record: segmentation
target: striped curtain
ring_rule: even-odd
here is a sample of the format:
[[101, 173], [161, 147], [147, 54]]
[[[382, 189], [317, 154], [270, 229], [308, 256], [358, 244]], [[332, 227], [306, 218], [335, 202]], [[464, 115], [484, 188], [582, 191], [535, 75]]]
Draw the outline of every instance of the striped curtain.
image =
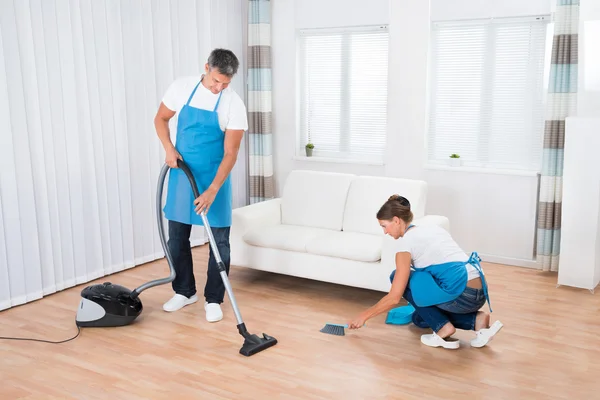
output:
[[578, 37], [579, 15], [579, 0], [557, 0], [557, 6], [555, 14], [555, 28], [553, 40], [551, 65], [543, 147], [543, 160], [538, 211], [538, 224], [537, 255], [543, 271], [558, 271], [560, 248], [561, 223], [563, 155], [565, 132], [565, 117], [576, 115], [578, 76]]
[[247, 88], [248, 92], [249, 134], [249, 179], [250, 205], [274, 197], [274, 187], [272, 145], [272, 116], [271, 101], [272, 97], [271, 78], [271, 49], [270, 30], [271, 4], [269, 0], [249, 0], [248, 17], [248, 84]]

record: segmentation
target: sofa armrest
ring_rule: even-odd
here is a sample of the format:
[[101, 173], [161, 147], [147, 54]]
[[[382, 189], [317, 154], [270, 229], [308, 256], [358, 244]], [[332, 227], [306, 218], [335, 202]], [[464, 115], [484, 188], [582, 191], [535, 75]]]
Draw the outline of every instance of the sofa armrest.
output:
[[436, 225], [440, 226], [449, 232], [450, 232], [450, 225], [448, 217], [437, 215], [426, 215], [422, 217], [414, 220], [413, 223], [417, 225], [419, 224], [430, 225]]
[[276, 225], [281, 223], [281, 201], [280, 197], [275, 199], [269, 200], [237, 208], [232, 211], [232, 231], [235, 231], [236, 236], [243, 236], [249, 229], [260, 226], [267, 226]]

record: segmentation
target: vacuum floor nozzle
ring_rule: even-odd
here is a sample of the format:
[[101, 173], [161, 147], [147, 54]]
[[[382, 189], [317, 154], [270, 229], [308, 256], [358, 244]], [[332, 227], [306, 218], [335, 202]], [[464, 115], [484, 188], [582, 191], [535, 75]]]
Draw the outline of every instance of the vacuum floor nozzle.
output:
[[246, 356], [250, 356], [269, 348], [277, 344], [277, 339], [263, 333], [263, 337], [262, 338], [254, 334], [252, 334], [245, 338], [244, 344], [240, 350], [240, 354]]
[[255, 334], [250, 334], [247, 330], [244, 323], [238, 324], [238, 330], [241, 335], [245, 338], [243, 345], [240, 350], [240, 354], [247, 356], [251, 356], [255, 354], [271, 347], [277, 344], [277, 339], [264, 333], [262, 338]]

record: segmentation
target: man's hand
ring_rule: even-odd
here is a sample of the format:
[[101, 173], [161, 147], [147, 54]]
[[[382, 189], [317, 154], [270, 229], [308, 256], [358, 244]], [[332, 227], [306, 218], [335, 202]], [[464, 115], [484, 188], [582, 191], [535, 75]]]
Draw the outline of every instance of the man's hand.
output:
[[195, 211], [199, 216], [203, 210], [207, 214], [211, 206], [214, 201], [218, 191], [211, 187], [210, 186], [207, 190], [202, 193], [199, 197], [195, 199], [194, 203], [196, 206]]
[[168, 167], [174, 168], [178, 168], [177, 161], [177, 159], [183, 160], [182, 156], [178, 152], [175, 147], [171, 146], [167, 148], [166, 152], [165, 163], [170, 166]]

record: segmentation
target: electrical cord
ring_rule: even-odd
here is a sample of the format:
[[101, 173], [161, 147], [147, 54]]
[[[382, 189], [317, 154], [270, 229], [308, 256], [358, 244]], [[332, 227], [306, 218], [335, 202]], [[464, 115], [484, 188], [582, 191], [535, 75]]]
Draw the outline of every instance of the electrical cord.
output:
[[81, 327], [77, 326], [78, 331], [76, 335], [68, 339], [67, 339], [60, 341], [51, 341], [40, 339], [28, 338], [10, 337], [6, 337], [0, 336], [1, 341], [2, 340], [13, 340], [30, 341], [34, 341], [47, 343], [54, 344], [59, 344], [67, 342], [73, 340], [79, 336], [81, 331]]

